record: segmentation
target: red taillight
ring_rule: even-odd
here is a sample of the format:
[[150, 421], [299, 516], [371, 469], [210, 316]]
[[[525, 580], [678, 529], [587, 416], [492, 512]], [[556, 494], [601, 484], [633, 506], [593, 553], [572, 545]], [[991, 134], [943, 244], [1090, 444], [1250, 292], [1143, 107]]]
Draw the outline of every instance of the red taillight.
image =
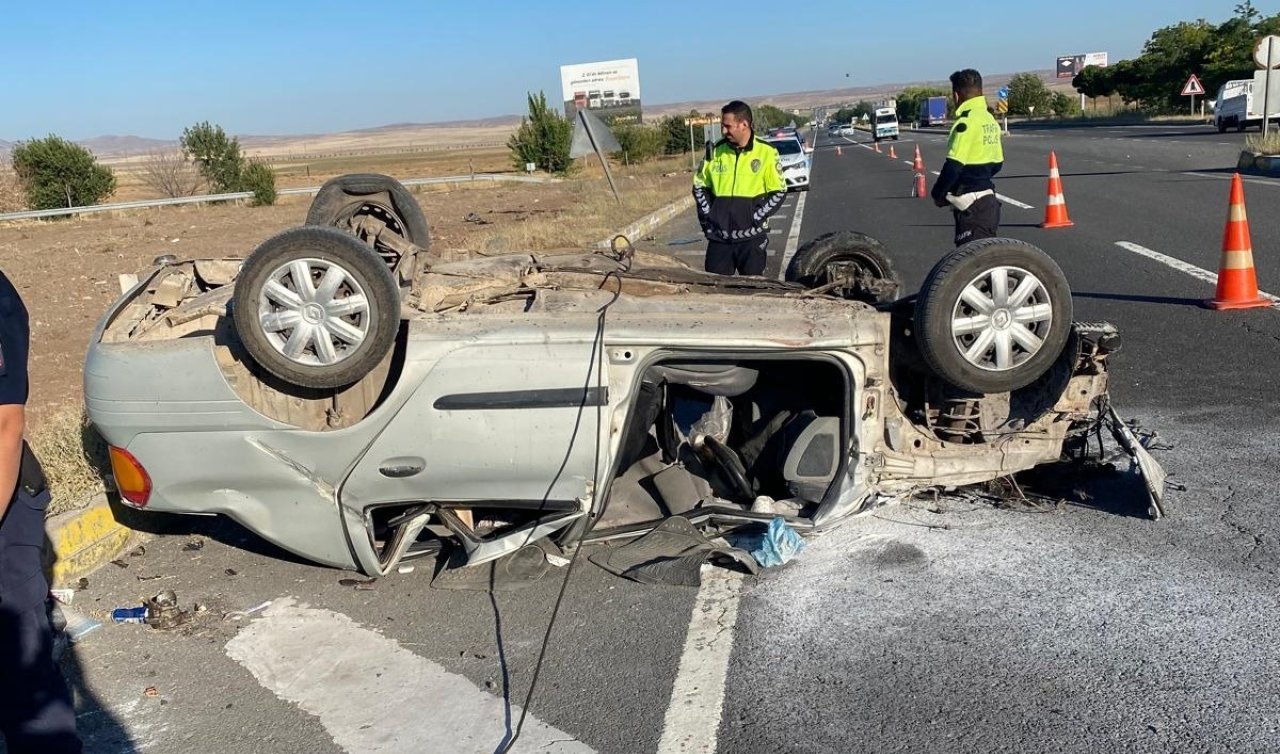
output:
[[148, 473], [132, 454], [125, 450], [114, 446], [109, 446], [109, 456], [117, 488], [122, 498], [127, 502], [139, 508], [147, 506], [152, 489], [152, 484]]

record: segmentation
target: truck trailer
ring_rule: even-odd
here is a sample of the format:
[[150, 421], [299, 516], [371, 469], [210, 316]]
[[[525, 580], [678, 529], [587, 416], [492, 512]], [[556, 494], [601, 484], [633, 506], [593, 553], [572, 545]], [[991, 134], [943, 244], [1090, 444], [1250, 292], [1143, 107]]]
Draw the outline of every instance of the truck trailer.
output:
[[933, 96], [921, 100], [919, 104], [919, 112], [917, 120], [919, 127], [945, 126], [948, 122], [948, 109], [947, 96]]

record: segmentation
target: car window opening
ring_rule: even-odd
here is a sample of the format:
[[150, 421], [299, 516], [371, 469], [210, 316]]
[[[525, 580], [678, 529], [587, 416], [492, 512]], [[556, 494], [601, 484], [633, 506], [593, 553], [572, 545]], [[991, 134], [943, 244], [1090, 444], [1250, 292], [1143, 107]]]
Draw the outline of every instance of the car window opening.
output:
[[[666, 363], [646, 369], [619, 451], [617, 474], [596, 531], [656, 521], [674, 515], [687, 515], [707, 506], [806, 517], [813, 515], [838, 471], [848, 446], [840, 419], [846, 415], [845, 396], [850, 394], [843, 372], [831, 363], [811, 360]], [[761, 496], [776, 501], [756, 503]]]

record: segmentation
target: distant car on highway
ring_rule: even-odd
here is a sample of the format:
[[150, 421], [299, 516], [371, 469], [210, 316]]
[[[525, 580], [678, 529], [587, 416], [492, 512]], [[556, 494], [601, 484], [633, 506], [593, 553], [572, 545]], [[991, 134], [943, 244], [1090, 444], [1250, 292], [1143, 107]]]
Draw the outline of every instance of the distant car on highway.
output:
[[789, 190], [808, 190], [810, 179], [810, 158], [801, 144], [793, 135], [765, 138], [766, 143], [772, 145], [779, 153], [780, 166], [782, 174]]

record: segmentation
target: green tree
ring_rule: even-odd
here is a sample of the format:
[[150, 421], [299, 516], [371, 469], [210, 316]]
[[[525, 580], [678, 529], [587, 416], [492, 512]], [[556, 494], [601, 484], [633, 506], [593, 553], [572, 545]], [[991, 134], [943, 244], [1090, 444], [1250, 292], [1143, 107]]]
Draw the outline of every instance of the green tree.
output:
[[1028, 73], [1019, 73], [1012, 77], [1008, 85], [1009, 92], [1008, 101], [1009, 113], [1014, 114], [1033, 114], [1033, 108], [1044, 113], [1049, 109], [1051, 94], [1044, 82], [1036, 74]]
[[836, 123], [846, 125], [852, 122], [858, 117], [856, 108], [848, 107], [843, 107], [830, 116], [830, 121]]
[[[695, 110], [689, 116], [671, 115], [663, 117], [656, 126], [663, 136], [663, 153], [670, 155], [688, 153], [691, 148], [690, 126], [685, 122], [689, 117], [701, 117]], [[704, 127], [700, 124], [692, 127], [693, 149], [698, 149], [702, 147]]]
[[870, 102], [865, 100], [861, 100], [852, 107], [852, 117], [860, 120], [865, 117], [869, 119], [874, 111], [874, 105]]
[[195, 164], [202, 175], [216, 193], [252, 192], [255, 205], [273, 205], [277, 196], [274, 171], [265, 163], [250, 160], [245, 156], [237, 138], [228, 136], [221, 126], [213, 125], [206, 121], [185, 129], [179, 142], [186, 158]]
[[241, 191], [241, 174], [244, 168], [245, 160], [237, 138], [228, 136], [221, 127], [206, 121], [185, 129], [179, 141], [185, 156], [197, 165], [200, 172], [209, 183], [215, 192], [222, 193]]
[[46, 138], [20, 142], [14, 146], [11, 156], [12, 165], [25, 194], [29, 206], [35, 210], [94, 205], [112, 194], [117, 186], [115, 176], [109, 168], [97, 164], [95, 157], [86, 148], [51, 134]]
[[1072, 86], [1080, 93], [1094, 101], [1098, 97], [1109, 97], [1115, 93], [1115, 82], [1114, 69], [1095, 66], [1087, 66], [1072, 79]]
[[537, 95], [527, 94], [528, 115], [522, 119], [520, 127], [509, 139], [507, 144], [514, 165], [522, 171], [527, 163], [532, 163], [539, 168], [561, 175], [568, 173], [572, 168], [572, 161], [569, 155], [572, 136], [572, 123], [557, 111], [548, 106], [545, 93], [540, 91]]
[[769, 104], [761, 104], [753, 108], [753, 124], [756, 131], [763, 132], [773, 128], [785, 127], [793, 123], [797, 126], [803, 126], [807, 124], [810, 116], [794, 114]]

